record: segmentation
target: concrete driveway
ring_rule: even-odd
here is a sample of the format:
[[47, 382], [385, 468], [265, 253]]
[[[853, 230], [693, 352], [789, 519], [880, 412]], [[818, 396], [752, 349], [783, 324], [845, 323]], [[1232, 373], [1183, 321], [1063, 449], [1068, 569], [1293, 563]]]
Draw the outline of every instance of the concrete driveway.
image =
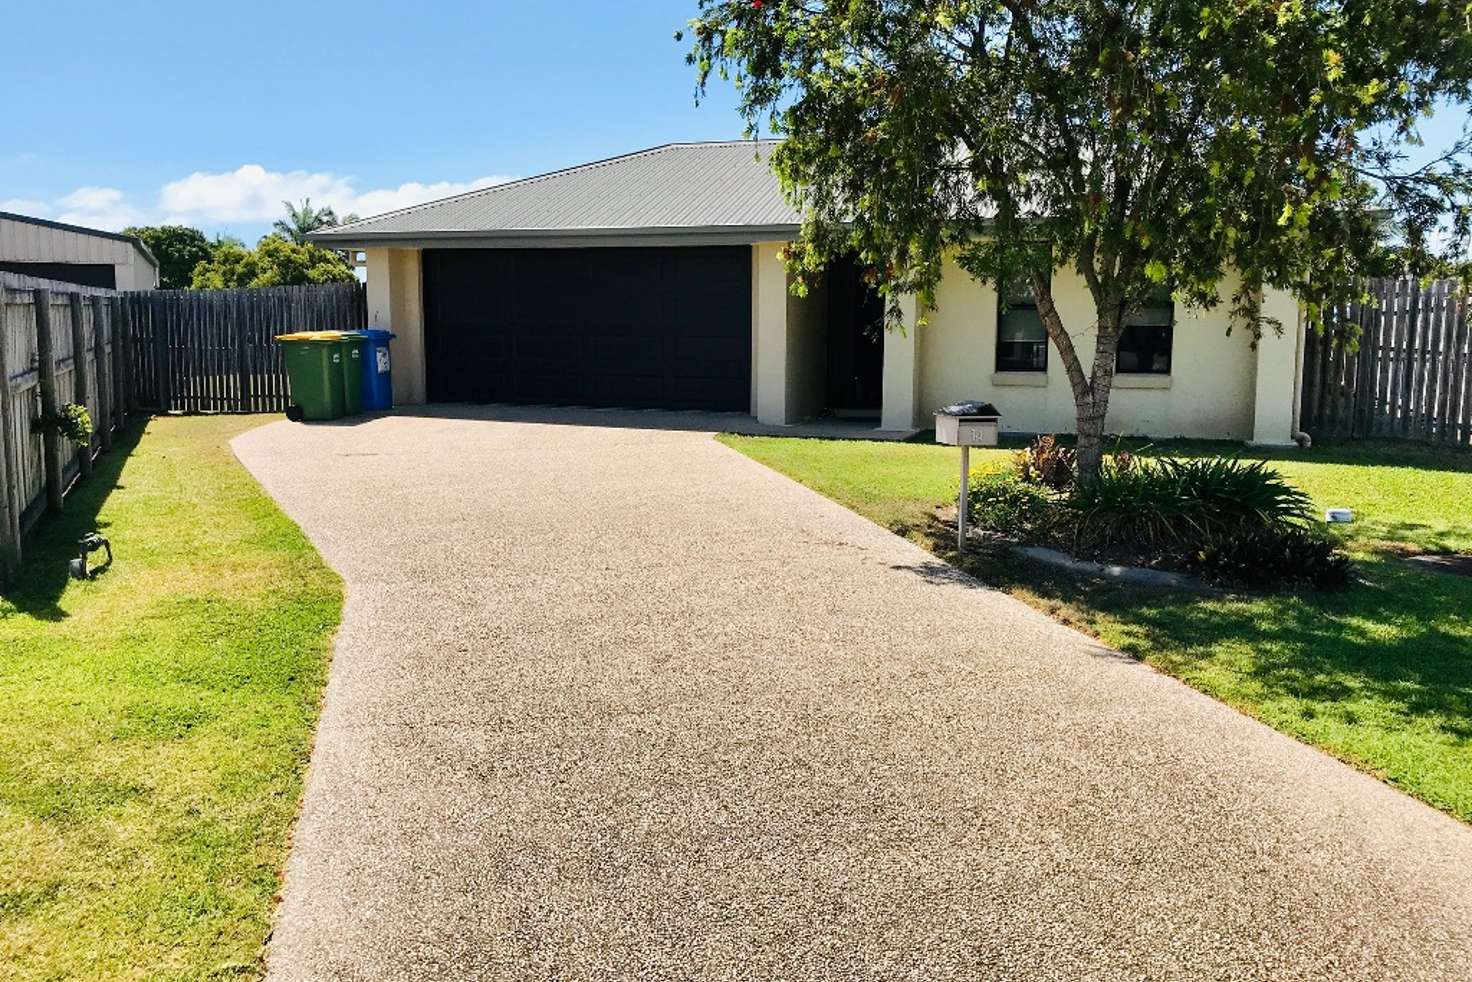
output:
[[973, 979], [989, 977], [1472, 978], [1472, 830], [952, 571], [915, 547], [685, 426], [711, 425], [696, 416], [449, 410], [445, 416], [393, 416], [345, 426], [274, 423], [237, 438], [235, 452], [347, 579], [350, 592], [268, 962], [271, 979]]

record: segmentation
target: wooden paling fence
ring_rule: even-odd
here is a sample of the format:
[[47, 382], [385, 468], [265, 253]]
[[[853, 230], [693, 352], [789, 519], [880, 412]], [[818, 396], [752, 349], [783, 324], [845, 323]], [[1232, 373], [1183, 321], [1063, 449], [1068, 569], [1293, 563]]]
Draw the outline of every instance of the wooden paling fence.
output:
[[[96, 455], [107, 451], [129, 415], [140, 410], [187, 413], [283, 411], [290, 400], [281, 349], [274, 336], [291, 331], [359, 328], [366, 323], [366, 289], [358, 283], [234, 290], [119, 292], [0, 272], [0, 587], [13, 582], [21, 565], [22, 537], [44, 512], [61, 512], [68, 488], [90, 476]], [[38, 427], [37, 421], [55, 418], [67, 403], [85, 404], [94, 426], [89, 446], [77, 448], [53, 427]]]
[[[1463, 446], [1472, 445], [1472, 344], [1472, 304], [1454, 281], [1436, 281], [1425, 285], [1412, 277], [1371, 281], [1372, 303], [1351, 305], [1332, 313], [1331, 328], [1322, 337], [1310, 331], [1305, 350], [1301, 412], [1302, 427], [1317, 438], [1360, 439], [1404, 439]], [[1361, 333], [1357, 350], [1337, 339], [1345, 325], [1357, 325]]]
[[[116, 292], [0, 272], [0, 584], [12, 583], [20, 566], [22, 535], [45, 510], [60, 511], [66, 488], [76, 479], [90, 476], [95, 455], [111, 450], [114, 434], [121, 429], [130, 410], [126, 336], [118, 329], [122, 300]], [[94, 427], [90, 445], [79, 448], [53, 429], [38, 430], [36, 420], [56, 417], [61, 407], [71, 402], [86, 406]]]
[[220, 413], [284, 412], [290, 398], [278, 335], [292, 331], [356, 329], [366, 325], [366, 291], [361, 283], [201, 291], [177, 290], [125, 293], [125, 313], [131, 338], [136, 397], [141, 405], [163, 412]]

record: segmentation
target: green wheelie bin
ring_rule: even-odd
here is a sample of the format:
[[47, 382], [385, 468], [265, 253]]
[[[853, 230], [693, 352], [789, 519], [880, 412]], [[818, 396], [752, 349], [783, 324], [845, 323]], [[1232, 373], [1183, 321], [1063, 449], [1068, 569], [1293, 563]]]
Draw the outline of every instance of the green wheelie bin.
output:
[[360, 415], [364, 409], [364, 376], [363, 361], [366, 356], [367, 336], [357, 331], [341, 332], [340, 343], [342, 351], [341, 367], [342, 375], [344, 415], [351, 416]]
[[284, 334], [276, 337], [282, 344], [289, 382], [290, 400], [286, 413], [288, 418], [297, 421], [321, 421], [341, 418], [345, 411], [344, 377], [345, 373], [343, 364], [345, 347], [341, 331], [311, 331]]

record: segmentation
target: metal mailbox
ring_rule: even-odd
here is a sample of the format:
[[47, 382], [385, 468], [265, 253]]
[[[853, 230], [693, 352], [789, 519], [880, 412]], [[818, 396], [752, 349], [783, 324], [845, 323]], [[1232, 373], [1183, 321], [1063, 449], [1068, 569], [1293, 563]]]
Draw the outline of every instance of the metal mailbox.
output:
[[940, 444], [960, 446], [996, 446], [998, 442], [998, 422], [1000, 414], [993, 405], [987, 403], [969, 402], [946, 407], [934, 413], [936, 440]]
[[973, 446], [996, 446], [998, 442], [998, 422], [1000, 414], [993, 404], [974, 401], [946, 406], [934, 413], [936, 443], [961, 447], [960, 476], [957, 507], [957, 551], [964, 552], [966, 547], [969, 504], [969, 448]]

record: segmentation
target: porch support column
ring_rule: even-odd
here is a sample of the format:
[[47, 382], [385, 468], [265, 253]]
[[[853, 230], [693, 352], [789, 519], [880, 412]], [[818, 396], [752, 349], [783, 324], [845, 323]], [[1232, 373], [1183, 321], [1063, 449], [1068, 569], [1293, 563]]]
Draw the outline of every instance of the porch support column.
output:
[[390, 346], [394, 401], [396, 405], [422, 404], [427, 401], [425, 360], [421, 252], [417, 249], [367, 249], [366, 253], [368, 318], [371, 326], [391, 331], [396, 335]]
[[912, 294], [898, 298], [903, 320], [901, 327], [886, 327], [883, 343], [882, 399], [880, 429], [894, 431], [911, 430], [917, 428], [920, 411], [919, 346], [916, 299]]
[[752, 413], [760, 423], [781, 426], [790, 423], [787, 399], [788, 353], [788, 296], [787, 273], [779, 252], [785, 243], [765, 242], [752, 245]]
[[1283, 329], [1282, 335], [1266, 329], [1257, 347], [1253, 431], [1252, 444], [1265, 446], [1293, 445], [1293, 434], [1299, 430], [1299, 407], [1302, 383], [1303, 325], [1297, 300], [1289, 291], [1265, 287], [1262, 299], [1263, 317], [1279, 320]]

